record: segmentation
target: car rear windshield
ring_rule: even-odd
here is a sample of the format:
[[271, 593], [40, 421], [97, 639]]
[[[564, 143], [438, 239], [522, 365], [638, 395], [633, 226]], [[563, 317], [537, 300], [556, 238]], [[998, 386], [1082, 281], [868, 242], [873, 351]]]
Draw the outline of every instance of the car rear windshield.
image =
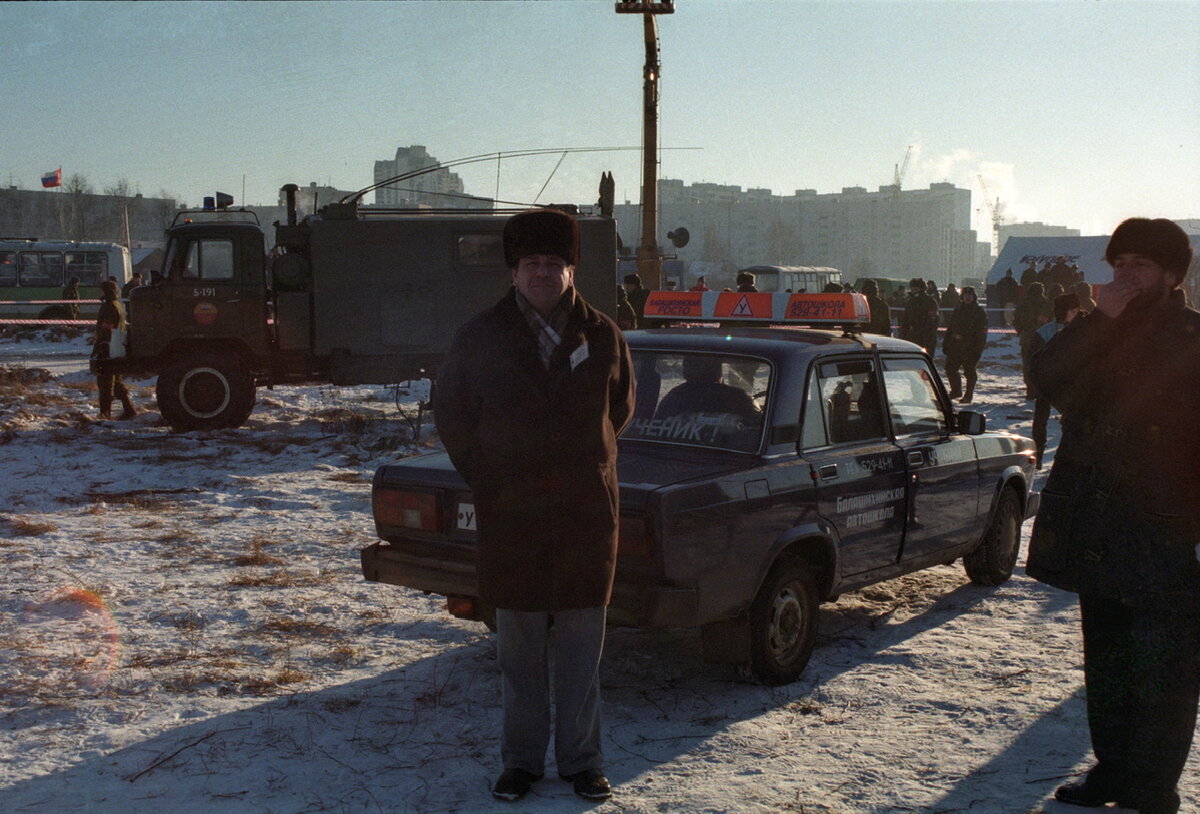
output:
[[770, 383], [771, 367], [765, 360], [735, 355], [665, 351], [635, 351], [633, 355], [637, 387], [637, 404], [634, 417], [623, 433], [623, 438], [675, 445], [707, 447], [746, 452], [758, 451], [761, 443], [765, 402]]

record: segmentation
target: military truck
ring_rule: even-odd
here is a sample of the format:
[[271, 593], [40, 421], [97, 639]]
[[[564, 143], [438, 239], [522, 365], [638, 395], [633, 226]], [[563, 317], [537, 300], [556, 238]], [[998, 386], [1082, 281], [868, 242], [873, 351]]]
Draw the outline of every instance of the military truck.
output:
[[[294, 185], [287, 185], [287, 223], [274, 223], [274, 246], [268, 253], [266, 235], [252, 212], [232, 209], [232, 198], [222, 195], [204, 209], [181, 212], [167, 232], [164, 266], [150, 284], [131, 290], [125, 347], [93, 365], [96, 371], [157, 376], [156, 395], [162, 416], [177, 431], [241, 426], [252, 412], [257, 387], [288, 383], [389, 384], [432, 375], [459, 325], [500, 298], [511, 282], [502, 252], [502, 228], [512, 210], [394, 210], [334, 202], [297, 222]], [[588, 301], [611, 315], [615, 310], [617, 239], [614, 220], [569, 207], [581, 226], [581, 258], [574, 285]]]

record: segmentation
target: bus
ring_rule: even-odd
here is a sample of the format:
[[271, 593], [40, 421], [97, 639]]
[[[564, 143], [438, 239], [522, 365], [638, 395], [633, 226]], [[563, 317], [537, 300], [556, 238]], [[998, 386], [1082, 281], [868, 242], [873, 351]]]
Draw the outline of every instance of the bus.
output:
[[[117, 243], [56, 240], [40, 240], [36, 238], [0, 238], [0, 320], [71, 320], [70, 305], [45, 301], [61, 300], [64, 288], [72, 276], [80, 279], [79, 296], [80, 300], [99, 300], [100, 284], [111, 276], [121, 287], [131, 278], [131, 257], [129, 249]], [[98, 308], [97, 303], [79, 305], [79, 319], [95, 318]]]
[[836, 268], [817, 266], [754, 265], [740, 269], [738, 273], [748, 272], [755, 275], [757, 291], [764, 292], [820, 293], [830, 281], [842, 285], [842, 272]]

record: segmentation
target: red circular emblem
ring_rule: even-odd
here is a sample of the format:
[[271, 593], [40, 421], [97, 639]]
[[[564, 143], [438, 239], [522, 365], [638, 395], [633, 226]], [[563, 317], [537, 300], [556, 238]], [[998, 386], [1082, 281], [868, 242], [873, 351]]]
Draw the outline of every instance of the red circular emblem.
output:
[[193, 310], [193, 315], [196, 322], [200, 325], [210, 325], [217, 319], [218, 313], [218, 309], [213, 303], [207, 302], [201, 302], [196, 305]]

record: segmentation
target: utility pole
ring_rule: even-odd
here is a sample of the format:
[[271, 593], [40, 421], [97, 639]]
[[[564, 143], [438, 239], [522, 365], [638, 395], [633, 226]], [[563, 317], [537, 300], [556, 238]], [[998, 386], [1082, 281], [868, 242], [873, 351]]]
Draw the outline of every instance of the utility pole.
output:
[[614, 6], [617, 13], [642, 14], [646, 57], [643, 83], [642, 200], [641, 235], [637, 253], [637, 267], [644, 287], [653, 290], [660, 286], [661, 272], [661, 253], [657, 242], [658, 86], [660, 70], [656, 15], [674, 13], [674, 0], [647, 0], [641, 3], [634, 0], [618, 0]]

